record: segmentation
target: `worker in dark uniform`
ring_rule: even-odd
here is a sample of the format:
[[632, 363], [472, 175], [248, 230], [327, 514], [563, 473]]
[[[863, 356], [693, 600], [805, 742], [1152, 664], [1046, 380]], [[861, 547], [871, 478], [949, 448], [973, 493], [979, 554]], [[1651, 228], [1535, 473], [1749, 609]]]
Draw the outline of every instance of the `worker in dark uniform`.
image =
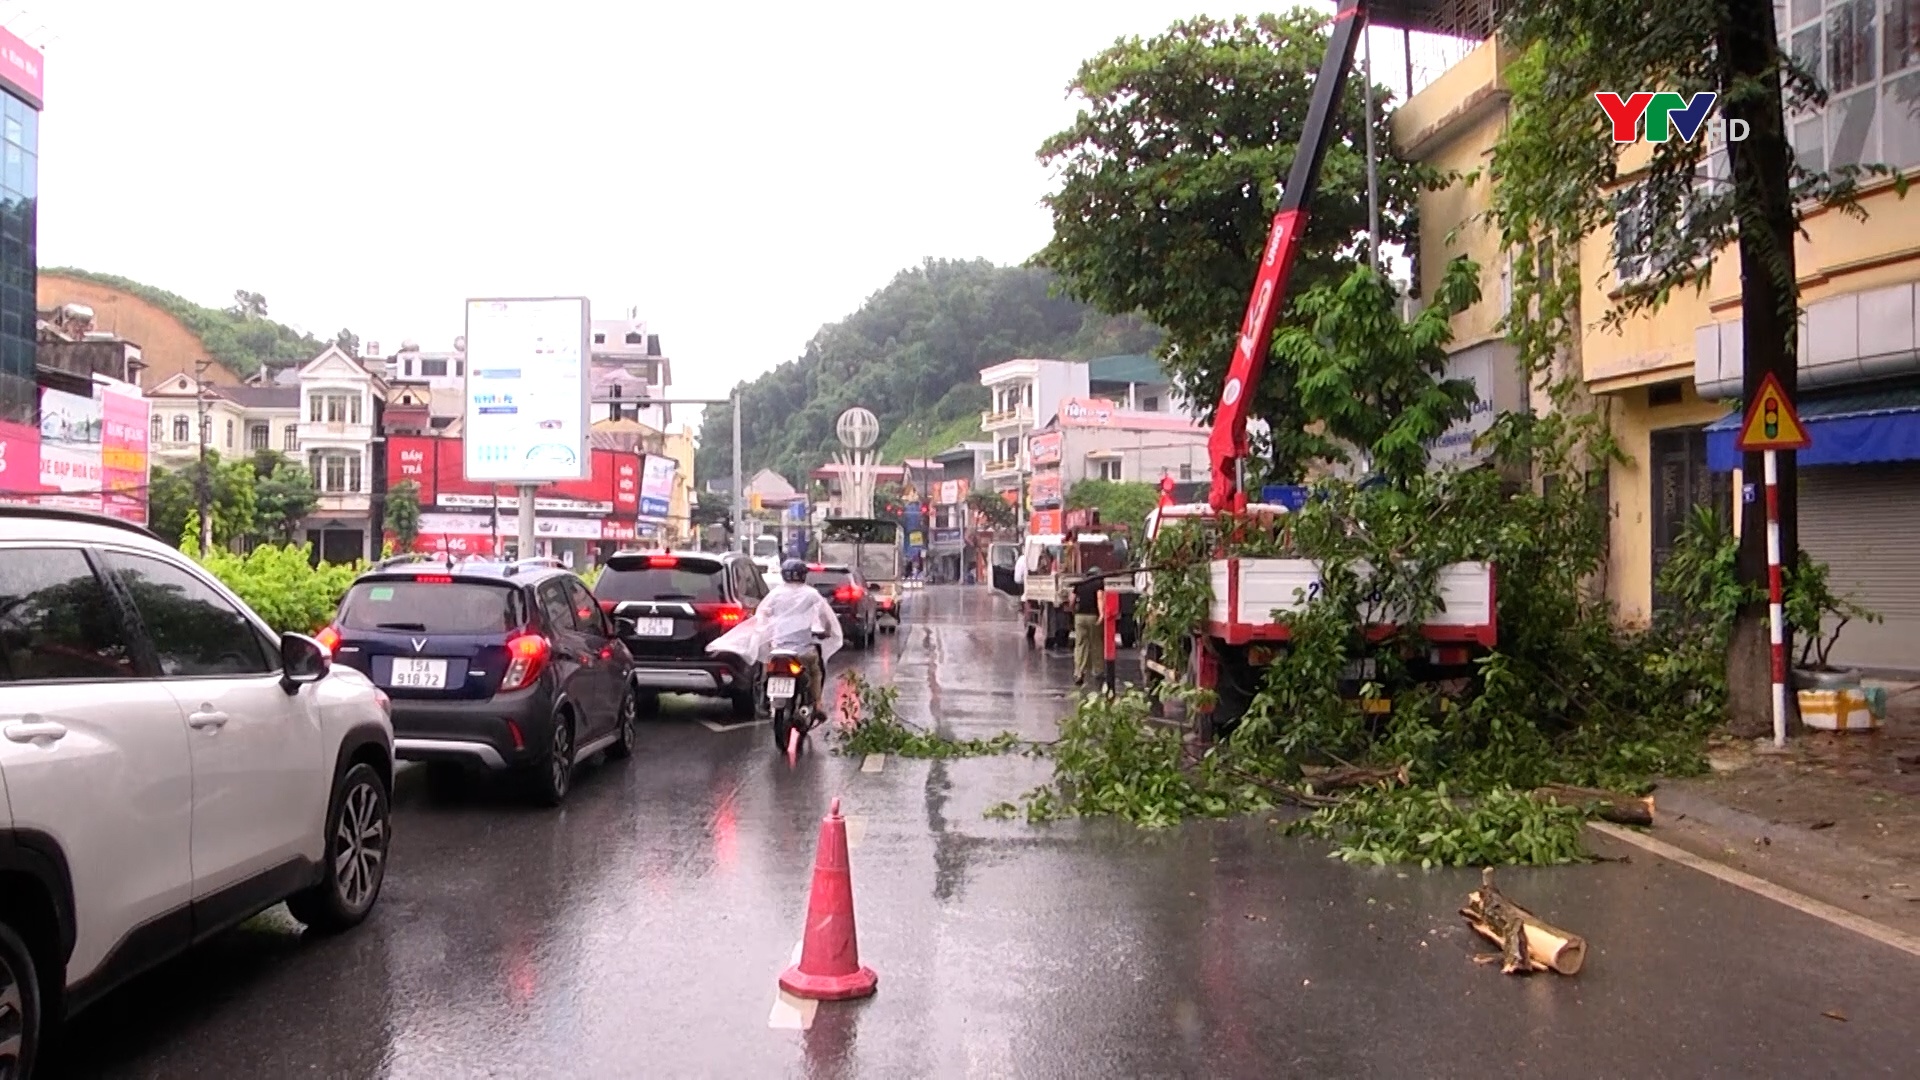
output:
[[1090, 679], [1097, 681], [1104, 659], [1101, 634], [1101, 597], [1104, 590], [1104, 578], [1093, 574], [1074, 585], [1070, 599], [1070, 607], [1073, 613], [1075, 650], [1075, 685], [1080, 686]]

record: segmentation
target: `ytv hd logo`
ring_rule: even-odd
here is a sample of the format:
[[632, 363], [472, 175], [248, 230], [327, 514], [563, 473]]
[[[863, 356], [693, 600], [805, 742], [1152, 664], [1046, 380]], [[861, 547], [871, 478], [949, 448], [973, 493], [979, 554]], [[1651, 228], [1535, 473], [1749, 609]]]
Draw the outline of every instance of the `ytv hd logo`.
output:
[[1651, 143], [1665, 143], [1674, 132], [1685, 142], [1692, 143], [1704, 129], [1708, 131], [1710, 140], [1745, 141], [1749, 133], [1748, 121], [1717, 119], [1708, 124], [1707, 116], [1718, 97], [1714, 92], [1697, 92], [1690, 101], [1673, 92], [1637, 92], [1624, 99], [1615, 92], [1598, 92], [1594, 96], [1611, 123], [1613, 141], [1617, 144], [1637, 142], [1641, 118], [1645, 117], [1644, 138]]

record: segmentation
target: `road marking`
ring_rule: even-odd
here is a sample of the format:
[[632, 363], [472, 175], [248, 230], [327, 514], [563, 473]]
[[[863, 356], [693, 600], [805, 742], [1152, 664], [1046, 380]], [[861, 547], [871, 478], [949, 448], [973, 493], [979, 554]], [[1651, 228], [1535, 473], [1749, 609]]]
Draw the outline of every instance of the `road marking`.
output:
[[887, 756], [883, 753], [871, 753], [866, 756], [861, 767], [861, 773], [881, 773], [884, 767]]
[[725, 724], [721, 724], [703, 717], [698, 718], [698, 722], [712, 732], [722, 733], [767, 725], [771, 723], [771, 719], [763, 719]]
[[1729, 884], [1772, 900], [1795, 910], [1857, 933], [1920, 958], [1920, 939], [1820, 900], [1793, 891], [1748, 873], [1705, 858], [1632, 829], [1601, 822], [1589, 822], [1588, 827], [1602, 834], [1701, 872]]
[[865, 819], [861, 816], [849, 816], [844, 817], [846, 827], [848, 847], [850, 851], [859, 847], [865, 832]]
[[[799, 998], [782, 989], [778, 989], [769, 1016], [769, 1028], [784, 1030], [809, 1030], [818, 1009], [818, 1001]], [[803, 943], [797, 942], [792, 951], [790, 965], [798, 965], [802, 954]]]

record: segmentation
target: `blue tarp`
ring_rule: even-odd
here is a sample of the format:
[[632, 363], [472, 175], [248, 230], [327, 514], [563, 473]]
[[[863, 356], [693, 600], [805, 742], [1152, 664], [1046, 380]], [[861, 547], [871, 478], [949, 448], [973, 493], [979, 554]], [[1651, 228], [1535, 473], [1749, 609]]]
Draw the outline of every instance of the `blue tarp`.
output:
[[[1800, 416], [1811, 438], [1811, 447], [1796, 454], [1799, 466], [1832, 466], [1920, 460], [1920, 386], [1802, 399], [1799, 403]], [[1707, 427], [1707, 457], [1710, 470], [1726, 473], [1741, 465], [1741, 456], [1734, 445], [1742, 417], [1737, 411]]]

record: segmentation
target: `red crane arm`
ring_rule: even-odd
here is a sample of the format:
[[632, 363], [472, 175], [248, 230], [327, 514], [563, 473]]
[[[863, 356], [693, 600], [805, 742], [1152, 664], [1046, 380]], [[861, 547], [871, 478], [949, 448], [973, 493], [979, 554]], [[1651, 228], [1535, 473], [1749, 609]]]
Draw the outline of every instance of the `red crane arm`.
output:
[[1209, 503], [1217, 511], [1243, 511], [1247, 502], [1242, 468], [1249, 451], [1247, 432], [1249, 406], [1267, 361], [1274, 321], [1286, 296], [1286, 287], [1309, 221], [1309, 203], [1318, 185], [1320, 169], [1360, 33], [1366, 22], [1367, 0], [1342, 0], [1334, 20], [1327, 53], [1316, 81], [1300, 143], [1273, 221], [1215, 416], [1209, 442], [1212, 479]]

